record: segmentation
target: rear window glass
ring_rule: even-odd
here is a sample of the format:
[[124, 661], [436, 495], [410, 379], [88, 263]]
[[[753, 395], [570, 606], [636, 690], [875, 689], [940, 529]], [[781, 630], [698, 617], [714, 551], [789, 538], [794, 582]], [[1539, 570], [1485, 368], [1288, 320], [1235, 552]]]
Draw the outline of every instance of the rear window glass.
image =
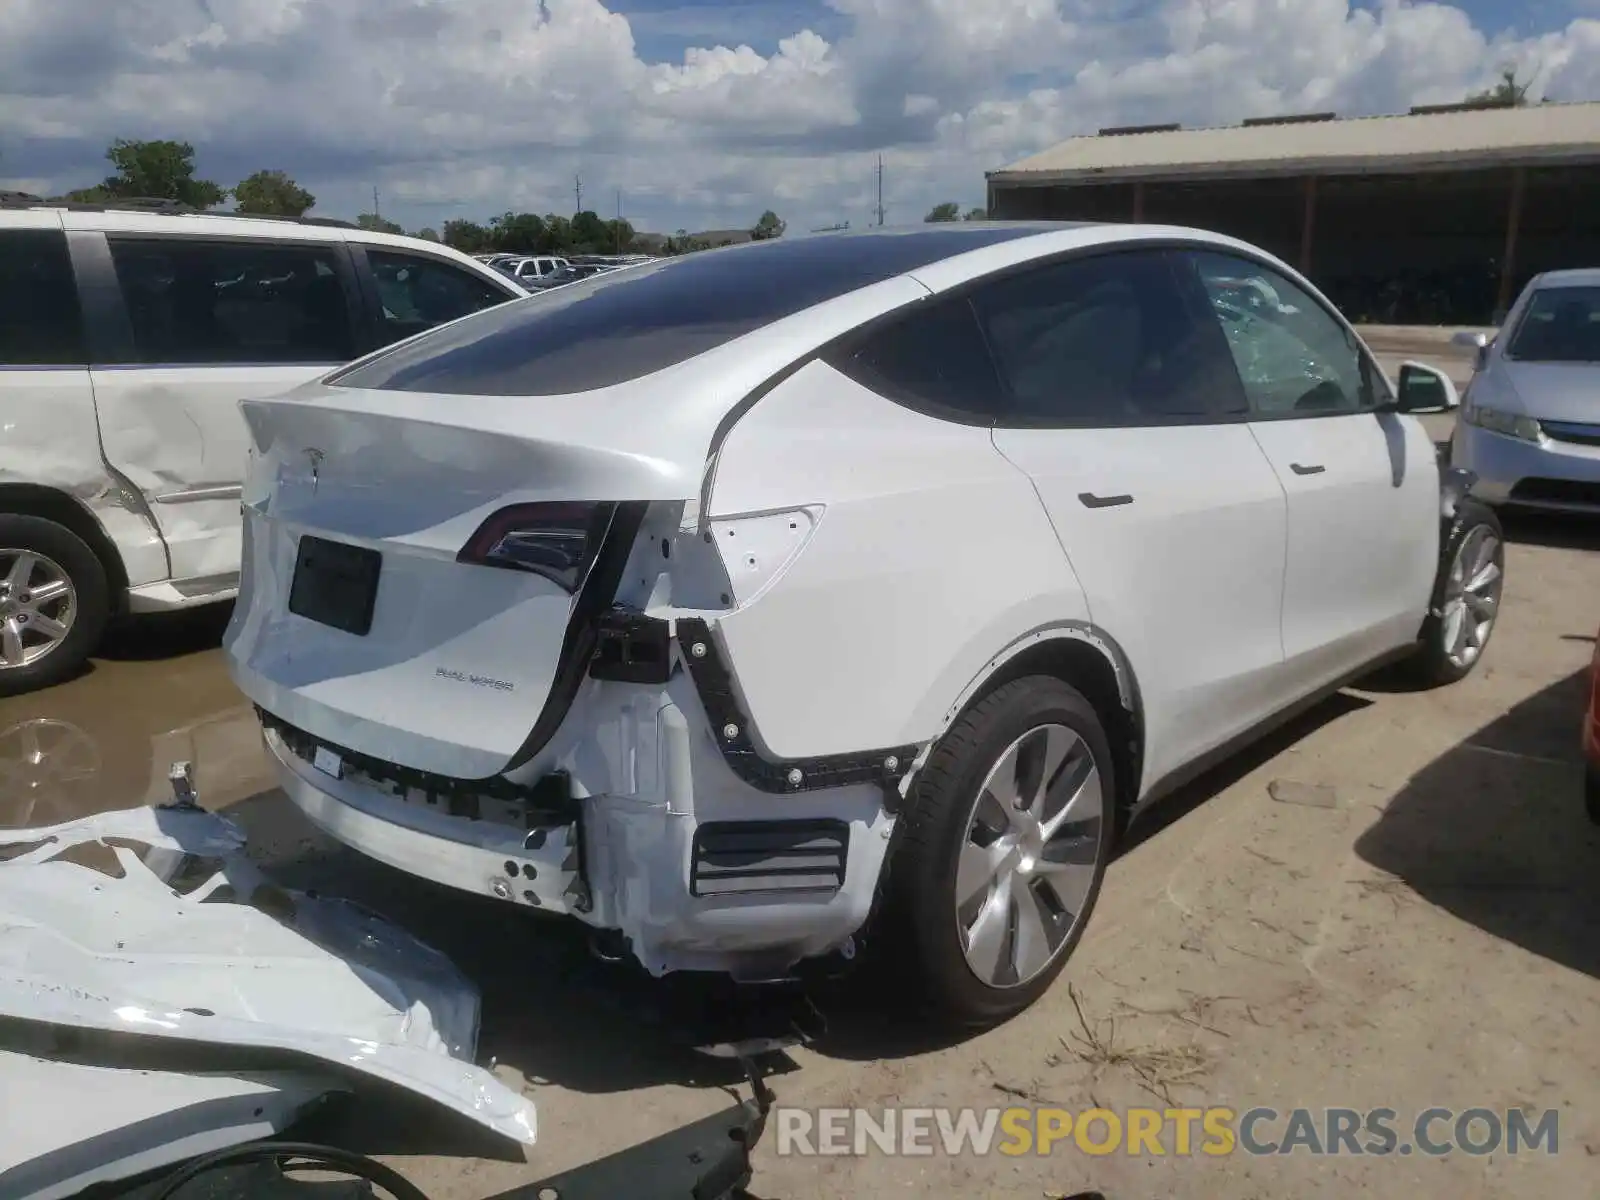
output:
[[964, 251], [1040, 232], [1040, 226], [1010, 225], [977, 226], [777, 239], [745, 246], [702, 252], [591, 277], [539, 296], [493, 309], [424, 335], [370, 361], [332, 376], [329, 382], [354, 388], [482, 395], [558, 395], [604, 388], [665, 369], [804, 309]]
[[1579, 287], [1548, 287], [1535, 293], [1507, 351], [1509, 357], [1518, 361], [1600, 363], [1600, 286]]

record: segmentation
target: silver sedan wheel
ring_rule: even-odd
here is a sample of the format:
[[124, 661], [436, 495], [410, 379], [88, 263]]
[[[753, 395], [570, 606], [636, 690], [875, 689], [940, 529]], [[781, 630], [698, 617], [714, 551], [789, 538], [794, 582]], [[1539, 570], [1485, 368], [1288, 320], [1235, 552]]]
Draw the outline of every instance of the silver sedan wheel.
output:
[[66, 571], [52, 559], [33, 551], [0, 548], [0, 671], [32, 665], [47, 656], [66, 640], [78, 616], [77, 593]]
[[1446, 583], [1441, 625], [1442, 649], [1447, 660], [1457, 669], [1466, 669], [1474, 664], [1487, 643], [1497, 617], [1503, 583], [1503, 546], [1489, 525], [1478, 525], [1462, 540], [1451, 563]]
[[1058, 957], [1079, 923], [1092, 889], [1106, 812], [1101, 775], [1090, 748], [1079, 734], [1063, 724], [1044, 724], [1013, 741], [990, 770], [975, 800], [957, 865], [955, 908], [962, 947], [968, 966], [983, 983], [999, 988], [1020, 986], [1035, 978]]

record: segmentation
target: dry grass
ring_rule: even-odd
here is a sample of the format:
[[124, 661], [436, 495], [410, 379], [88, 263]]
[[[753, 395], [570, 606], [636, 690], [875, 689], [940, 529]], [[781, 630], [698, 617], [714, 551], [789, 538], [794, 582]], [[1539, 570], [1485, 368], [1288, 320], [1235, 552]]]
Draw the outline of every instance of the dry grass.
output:
[[1063, 1052], [1088, 1066], [1096, 1080], [1107, 1069], [1127, 1070], [1142, 1089], [1169, 1106], [1175, 1104], [1170, 1089], [1193, 1082], [1209, 1068], [1209, 1058], [1204, 1049], [1193, 1043], [1170, 1047], [1136, 1046], [1119, 1043], [1116, 1016], [1108, 1016], [1092, 1023], [1085, 1013], [1076, 989], [1069, 984], [1067, 990], [1078, 1019], [1079, 1028], [1060, 1040]]

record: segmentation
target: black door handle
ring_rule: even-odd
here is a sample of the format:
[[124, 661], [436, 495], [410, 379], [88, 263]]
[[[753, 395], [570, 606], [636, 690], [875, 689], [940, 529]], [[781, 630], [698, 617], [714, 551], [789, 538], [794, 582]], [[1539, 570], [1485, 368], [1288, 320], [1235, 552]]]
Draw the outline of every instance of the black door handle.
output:
[[1133, 503], [1134, 499], [1133, 495], [1117, 495], [1101, 497], [1089, 492], [1083, 492], [1078, 495], [1079, 500], [1087, 507], [1093, 509], [1127, 505]]
[[1303, 476], [1313, 475], [1323, 473], [1326, 468], [1322, 465], [1305, 465], [1298, 463], [1292, 463], [1291, 468], [1295, 474]]

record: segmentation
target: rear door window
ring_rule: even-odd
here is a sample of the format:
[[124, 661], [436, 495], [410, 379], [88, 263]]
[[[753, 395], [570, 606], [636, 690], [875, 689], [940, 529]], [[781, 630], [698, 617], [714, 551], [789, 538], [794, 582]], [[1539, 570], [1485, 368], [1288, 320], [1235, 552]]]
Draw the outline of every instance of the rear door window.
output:
[[511, 293], [474, 273], [430, 256], [367, 248], [366, 253], [381, 306], [381, 344], [389, 344], [436, 326], [505, 302], [513, 298]]
[[1184, 294], [1169, 254], [1158, 249], [1094, 255], [1051, 264], [983, 286], [972, 299], [1009, 396], [1008, 423], [1036, 427], [1087, 428], [1196, 423], [1242, 415], [1247, 407], [1225, 343], [1217, 329]]
[[81, 311], [65, 236], [60, 230], [18, 229], [0, 231], [0, 365], [13, 367], [83, 365], [87, 363]]
[[148, 364], [336, 364], [354, 357], [356, 349], [348, 297], [340, 272], [341, 247], [264, 241], [240, 242], [171, 238], [130, 238], [108, 237], [119, 286], [131, 320], [137, 362]]

